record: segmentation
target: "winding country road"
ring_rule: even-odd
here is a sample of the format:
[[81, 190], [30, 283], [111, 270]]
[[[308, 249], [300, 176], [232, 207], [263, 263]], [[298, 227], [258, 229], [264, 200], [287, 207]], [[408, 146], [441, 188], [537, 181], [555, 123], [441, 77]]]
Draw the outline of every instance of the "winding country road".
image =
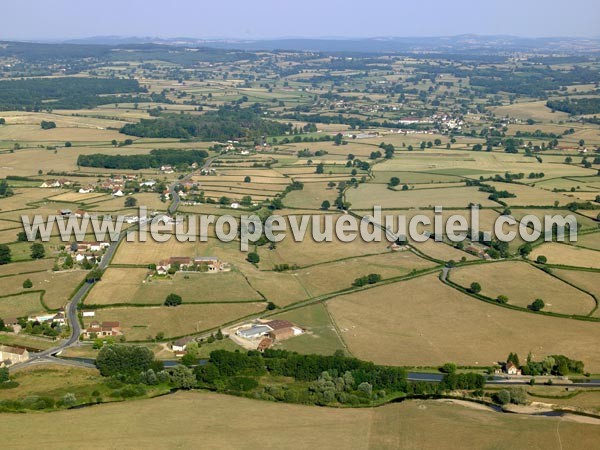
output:
[[[46, 363], [56, 363], [81, 367], [94, 367], [94, 366], [74, 360], [61, 359], [57, 357], [62, 351], [79, 343], [79, 338], [82, 331], [78, 316], [78, 306], [88, 293], [93, 287], [95, 283], [91, 283], [85, 282], [77, 291], [73, 296], [67, 306], [65, 311], [70, 327], [71, 334], [67, 340], [63, 341], [55, 347], [36, 353], [30, 353], [30, 357], [27, 361], [15, 364], [10, 367], [11, 371], [19, 370], [32, 365]], [[103, 270], [107, 268], [122, 240], [126, 237], [128, 232], [134, 230], [135, 226], [121, 232], [117, 240], [112, 242], [104, 254], [98, 267]], [[173, 182], [169, 187], [172, 199], [171, 203], [167, 209], [168, 214], [174, 214], [177, 210], [180, 204], [181, 200], [175, 189], [175, 187], [184, 181], [189, 180], [197, 172], [191, 172], [182, 178]], [[211, 157], [206, 160], [200, 170], [207, 170], [216, 157]]]

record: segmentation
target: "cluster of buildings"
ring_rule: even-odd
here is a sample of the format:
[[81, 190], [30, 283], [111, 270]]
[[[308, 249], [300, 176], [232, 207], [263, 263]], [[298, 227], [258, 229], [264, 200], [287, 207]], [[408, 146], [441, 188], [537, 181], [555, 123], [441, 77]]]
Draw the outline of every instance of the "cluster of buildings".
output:
[[156, 266], [156, 273], [159, 275], [167, 275], [172, 268], [182, 271], [201, 271], [205, 267], [207, 272], [223, 272], [232, 270], [230, 264], [219, 260], [217, 257], [205, 256], [192, 257], [170, 257], [169, 259], [161, 260]]
[[68, 187], [72, 184], [71, 181], [64, 179], [57, 179], [53, 180], [47, 180], [43, 182], [40, 186], [42, 188], [59, 188]]
[[105, 253], [103, 252], [110, 247], [110, 243], [106, 242], [88, 241], [82, 241], [72, 245], [70, 249], [71, 251], [71, 255], [75, 262], [80, 263], [86, 260], [98, 260], [102, 257], [99, 254]]

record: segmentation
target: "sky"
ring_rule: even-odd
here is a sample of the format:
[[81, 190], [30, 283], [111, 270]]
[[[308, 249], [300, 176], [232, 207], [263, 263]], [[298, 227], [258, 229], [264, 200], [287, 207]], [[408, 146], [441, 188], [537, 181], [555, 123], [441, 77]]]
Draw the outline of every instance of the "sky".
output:
[[285, 0], [126, 0], [14, 0], [3, 4], [0, 10], [0, 39], [16, 40], [65, 39], [99, 36], [131, 36], [258, 39], [290, 37], [379, 37], [450, 36], [462, 34], [497, 35], [511, 35], [527, 37], [550, 37], [555, 36], [600, 37], [597, 25], [600, 21], [600, 6], [597, 0], [570, 0], [566, 3], [555, 0], [370, 0], [303, 0], [296, 2]]

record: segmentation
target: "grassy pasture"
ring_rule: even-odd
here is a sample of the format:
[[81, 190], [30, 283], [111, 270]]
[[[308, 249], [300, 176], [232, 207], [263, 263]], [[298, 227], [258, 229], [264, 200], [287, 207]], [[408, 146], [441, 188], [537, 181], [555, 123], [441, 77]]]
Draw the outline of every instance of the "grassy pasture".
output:
[[96, 313], [95, 321], [119, 321], [123, 332], [129, 341], [154, 339], [157, 333], [163, 332], [166, 339], [207, 330], [248, 315], [258, 313], [264, 310], [265, 303], [233, 303], [226, 304], [181, 305], [177, 307], [127, 307], [99, 309]]
[[27, 316], [31, 314], [44, 312], [45, 311], [40, 301], [40, 292], [35, 292], [33, 293], [29, 293], [22, 295], [16, 295], [4, 297], [0, 297], [0, 317], [18, 317]]
[[449, 360], [462, 365], [489, 365], [504, 359], [510, 351], [525, 355], [530, 351], [536, 360], [550, 354], [565, 354], [585, 362], [587, 370], [594, 372], [600, 369], [600, 349], [595, 344], [600, 336], [598, 324], [567, 319], [542, 316], [526, 312], [515, 311], [478, 301], [440, 282], [435, 274], [338, 297], [328, 302], [328, 308], [342, 332], [342, 337], [354, 355], [377, 363], [394, 365], [435, 366]]
[[[84, 278], [85, 272], [81, 271], [55, 272], [47, 271], [21, 275], [15, 275], [1, 279], [3, 295], [14, 294], [31, 290], [44, 290], [45, 292], [43, 299], [45, 304], [51, 309], [56, 309], [65, 306], [74, 290]], [[33, 283], [33, 287], [29, 289], [25, 289], [21, 286], [26, 279], [30, 279]]]
[[558, 313], [588, 315], [596, 305], [592, 297], [530, 265], [524, 262], [509, 261], [503, 262], [458, 268], [451, 271], [450, 278], [453, 282], [468, 288], [472, 282], [479, 282], [482, 287], [482, 294], [495, 299], [500, 295], [507, 295], [510, 304], [522, 307], [526, 307], [537, 298], [543, 299], [546, 305], [544, 310]]
[[288, 320], [307, 330], [305, 334], [277, 343], [275, 347], [304, 354], [332, 354], [337, 350], [344, 350], [344, 344], [340, 339], [330, 318], [325, 305], [320, 303], [282, 313], [274, 317], [276, 319]]
[[305, 183], [302, 191], [293, 191], [286, 196], [284, 201], [287, 207], [293, 207], [319, 209], [324, 200], [328, 200], [333, 205], [334, 201], [338, 194], [338, 192], [334, 187], [333, 189], [328, 187], [326, 182], [321, 183]]
[[549, 264], [559, 264], [573, 266], [595, 268], [600, 268], [600, 252], [586, 249], [570, 245], [552, 242], [548, 242], [536, 247], [530, 255], [530, 259], [534, 260], [540, 255], [546, 256], [547, 260]]
[[589, 233], [591, 234], [582, 235], [578, 236], [578, 239], [576, 245], [583, 247], [594, 249], [600, 251], [600, 233]]

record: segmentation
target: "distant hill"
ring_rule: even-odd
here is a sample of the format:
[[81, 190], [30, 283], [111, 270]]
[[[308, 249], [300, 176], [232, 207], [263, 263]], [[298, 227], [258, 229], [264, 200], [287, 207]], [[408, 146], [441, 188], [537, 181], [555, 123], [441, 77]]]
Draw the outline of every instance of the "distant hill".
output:
[[132, 37], [104, 36], [65, 41], [65, 43], [84, 45], [111, 45], [154, 44], [251, 51], [262, 50], [272, 51], [277, 50], [332, 52], [400, 53], [409, 52], [437, 52], [466, 53], [511, 52], [533, 52], [546, 53], [550, 51], [561, 53], [593, 53], [600, 52], [600, 38], [572, 38], [568, 37], [526, 38], [510, 36], [495, 36], [461, 35], [448, 37], [418, 37], [344, 38], [322, 38], [318, 39], [292, 38], [257, 40], [231, 39], [201, 39], [180, 37], [176, 38]]

